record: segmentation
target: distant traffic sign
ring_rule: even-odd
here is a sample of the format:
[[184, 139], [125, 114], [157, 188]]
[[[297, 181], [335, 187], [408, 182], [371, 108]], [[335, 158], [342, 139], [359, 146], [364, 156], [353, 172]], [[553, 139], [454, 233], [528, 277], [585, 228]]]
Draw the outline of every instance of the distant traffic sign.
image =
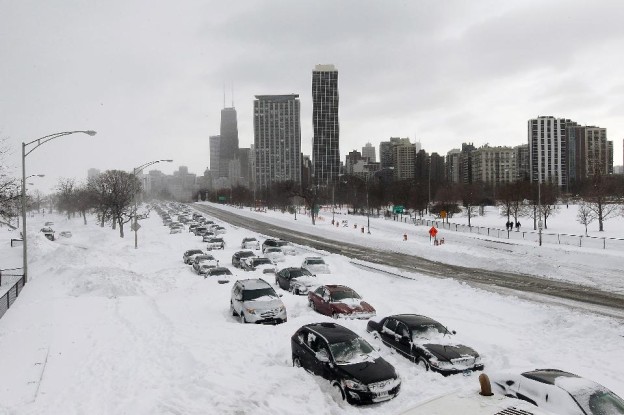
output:
[[440, 211], [440, 216], [443, 220], [444, 219], [447, 217], [447, 212], [445, 210], [441, 210], [443, 211]]
[[137, 223], [132, 223], [131, 228], [132, 231], [138, 231], [141, 227], [141, 225]]
[[432, 226], [429, 231], [429, 233], [431, 237], [435, 237], [437, 235], [438, 231], [435, 227]]
[[404, 211], [404, 206], [400, 205], [395, 205], [393, 209], [393, 213], [398, 214], [402, 214]]

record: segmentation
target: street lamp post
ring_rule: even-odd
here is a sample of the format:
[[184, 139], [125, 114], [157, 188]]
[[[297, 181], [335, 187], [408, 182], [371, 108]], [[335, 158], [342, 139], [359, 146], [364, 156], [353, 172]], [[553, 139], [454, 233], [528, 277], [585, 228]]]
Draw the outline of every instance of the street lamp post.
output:
[[[22, 142], [22, 179], [21, 200], [22, 204], [21, 209], [22, 218], [23, 264], [23, 269], [24, 283], [27, 282], [27, 245], [26, 220], [26, 170], [25, 161], [27, 156], [40, 146], [52, 140], [63, 136], [80, 133], [86, 134], [93, 137], [97, 132], [90, 130], [79, 130], [77, 131], [70, 131], [51, 134], [26, 143]], [[26, 151], [27, 147], [34, 144], [34, 145], [30, 150]]]
[[[137, 201], [137, 194], [135, 193], [134, 197], [133, 228], [135, 235], [135, 249], [138, 249], [138, 227], [137, 208], [138, 210]], [[137, 174], [141, 172], [145, 168], [154, 164], [162, 162], [174, 162], [170, 159], [164, 159], [162, 160], [157, 160], [149, 162], [134, 168], [133, 171], [133, 175], [136, 179]]]

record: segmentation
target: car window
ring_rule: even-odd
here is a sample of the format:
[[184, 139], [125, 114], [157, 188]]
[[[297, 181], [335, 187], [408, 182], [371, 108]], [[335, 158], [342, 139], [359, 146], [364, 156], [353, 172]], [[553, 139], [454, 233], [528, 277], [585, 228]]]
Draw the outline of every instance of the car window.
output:
[[589, 398], [589, 408], [592, 415], [615, 414], [624, 414], [624, 400], [609, 390], [599, 390], [591, 394]]
[[350, 364], [359, 363], [376, 358], [376, 356], [372, 355], [374, 351], [373, 347], [363, 339], [359, 337], [354, 338], [345, 342], [333, 343], [329, 345], [330, 350], [335, 362], [338, 364]]
[[271, 296], [276, 297], [277, 295], [272, 287], [268, 287], [267, 288], [263, 288], [251, 290], [245, 290], [243, 293], [243, 300], [245, 301], [254, 300], [263, 297], [267, 296]]
[[305, 262], [309, 265], [324, 264], [324, 261], [321, 259], [309, 259]]
[[399, 322], [397, 325], [397, 329], [396, 329], [395, 333], [402, 337], [409, 337], [409, 331], [405, 324]]
[[392, 318], [388, 318], [385, 322], [383, 327], [384, 329], [393, 333], [396, 331], [397, 323], [397, 321], [396, 320]]
[[290, 274], [291, 278], [295, 278], [303, 276], [311, 276], [312, 274], [308, 271], [304, 269], [300, 268], [290, 270]]
[[351, 299], [349, 298], [359, 299], [361, 298], [355, 291], [351, 290], [345, 290], [343, 291], [337, 291], [332, 294], [331, 299], [334, 301], [339, 301], [345, 299]]
[[323, 294], [324, 288], [322, 287], [320, 287], [318, 288], [313, 292], [319, 296], [322, 296]]

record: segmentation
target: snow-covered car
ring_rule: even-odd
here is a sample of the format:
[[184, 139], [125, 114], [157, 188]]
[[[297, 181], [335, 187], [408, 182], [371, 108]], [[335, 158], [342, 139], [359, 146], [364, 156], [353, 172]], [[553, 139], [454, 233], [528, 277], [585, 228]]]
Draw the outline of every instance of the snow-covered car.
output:
[[248, 323], [277, 324], [287, 322], [287, 315], [285, 306], [274, 289], [269, 283], [262, 279], [246, 279], [236, 281], [231, 292], [230, 307], [230, 311], [233, 316], [238, 316], [242, 323]]
[[204, 226], [200, 225], [193, 230], [193, 233], [197, 236], [203, 236], [208, 230], [208, 228]]
[[444, 325], [433, 319], [425, 316], [413, 314], [390, 315], [377, 321], [372, 319], [368, 322], [367, 331], [372, 333], [376, 337], [380, 338], [385, 345], [394, 349], [402, 355], [420, 366], [425, 370], [430, 370], [447, 375], [480, 370], [484, 368], [480, 355], [473, 349], [454, 341], [455, 332], [447, 329]]
[[211, 279], [216, 279], [218, 283], [222, 284], [227, 283], [232, 281], [233, 274], [228, 268], [224, 267], [208, 267], [202, 274], [204, 278]]
[[67, 238], [69, 238], [73, 236], [71, 232], [69, 231], [61, 231], [59, 234], [59, 236]]
[[267, 248], [264, 252], [264, 256], [268, 258], [273, 262], [275, 263], [279, 262], [283, 262], [286, 260], [285, 255], [281, 248], [273, 247], [269, 247], [271, 248]]
[[[351, 404], [365, 404], [376, 403], [389, 400], [397, 396], [401, 388], [401, 378], [393, 366], [388, 362], [364, 339], [349, 329], [334, 323], [313, 323], [301, 327], [291, 338], [291, 349], [293, 366], [300, 367], [329, 381], [331, 386], [339, 395], [339, 399], [345, 400]], [[376, 413], [390, 413], [390, 411], [377, 409]]]
[[290, 267], [279, 270], [276, 274], [275, 281], [278, 286], [283, 289], [291, 292], [296, 295], [306, 295], [310, 290], [319, 285], [317, 278], [304, 268]]
[[196, 273], [200, 274], [200, 267], [203, 265], [211, 266], [212, 267], [216, 267], [219, 265], [219, 261], [215, 259], [213, 255], [207, 254], [203, 254], [199, 255], [196, 255], [192, 261], [193, 268]]
[[244, 258], [248, 258], [255, 257], [256, 255], [253, 251], [247, 250], [236, 251], [232, 256], [232, 260], [231, 261], [233, 266], [237, 268], [242, 268], [241, 261]]
[[204, 242], [207, 242], [216, 236], [213, 231], [207, 230], [203, 233], [202, 240]]
[[241, 268], [246, 271], [258, 271], [264, 274], [271, 274], [275, 272], [275, 265], [269, 258], [261, 257], [251, 257], [247, 258], [241, 258]]
[[436, 397], [420, 403], [415, 406], [400, 413], [399, 415], [418, 415], [447, 414], [476, 415], [553, 415], [553, 413], [544, 411], [529, 403], [520, 401], [500, 394], [493, 394], [490, 384], [485, 374], [481, 374], [479, 378], [481, 385], [481, 391], [472, 390], [462, 390]]
[[200, 249], [192, 249], [184, 252], [183, 257], [183, 262], [186, 264], [191, 264], [194, 259], [197, 255], [201, 255], [205, 253]]
[[224, 238], [212, 237], [207, 242], [207, 248], [208, 250], [219, 249], [224, 249], [225, 247], [225, 243], [223, 239]]
[[323, 285], [308, 293], [308, 304], [316, 312], [336, 318], [341, 317], [364, 319], [368, 319], [376, 315], [376, 310], [368, 303], [363, 300], [354, 290], [349, 287], [341, 285]]
[[214, 231], [215, 235], [221, 235], [226, 233], [227, 231], [225, 227], [221, 226], [217, 226], [213, 228], [213, 233]]
[[54, 226], [54, 222], [48, 221], [46, 222], [45, 222], [44, 226], [49, 227]]
[[47, 227], [44, 227], [40, 230], [44, 235], [46, 238], [52, 241], [56, 240], [55, 239], [55, 232], [51, 227], [45, 226]]
[[182, 233], [183, 229], [182, 227], [173, 227], [171, 228], [170, 229], [170, 234], [175, 234]]
[[262, 250], [263, 254], [268, 248], [281, 248], [283, 253], [286, 255], [296, 255], [297, 251], [295, 247], [287, 241], [282, 240], [278, 239], [268, 239], [263, 242], [262, 246]]
[[302, 263], [301, 267], [307, 270], [314, 275], [319, 274], [331, 274], [329, 267], [321, 257], [306, 257]]
[[260, 244], [258, 240], [254, 237], [244, 237], [241, 244], [241, 249], [260, 249]]
[[549, 411], [555, 414], [568, 415], [587, 415], [624, 414], [624, 400], [620, 397], [605, 387], [593, 381], [581, 377], [571, 373], [555, 369], [538, 369], [519, 374], [511, 373], [496, 373], [490, 375], [493, 391], [497, 392], [532, 403], [541, 409]]

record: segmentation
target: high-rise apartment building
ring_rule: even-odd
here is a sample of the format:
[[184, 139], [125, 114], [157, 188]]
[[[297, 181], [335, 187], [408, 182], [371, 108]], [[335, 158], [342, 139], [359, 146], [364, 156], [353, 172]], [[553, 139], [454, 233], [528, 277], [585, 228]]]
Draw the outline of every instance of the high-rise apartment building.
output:
[[472, 178], [474, 182], [481, 182], [491, 184], [494, 186], [515, 181], [518, 175], [517, 171], [516, 152], [513, 148], [500, 146], [494, 147], [485, 145], [473, 151], [472, 152]]
[[338, 177], [340, 172], [339, 129], [338, 107], [339, 103], [338, 86], [338, 72], [333, 65], [316, 65], [312, 75], [313, 121], [313, 155], [314, 175], [316, 184], [325, 185], [333, 183]]
[[376, 162], [376, 150], [374, 146], [369, 142], [363, 147], [362, 146], [362, 151], [361, 153], [363, 158], [368, 159], [368, 162], [372, 162], [372, 163]]
[[446, 180], [451, 183], [460, 183], [460, 157], [461, 151], [458, 149], [453, 149], [447, 152], [445, 165], [446, 171]]
[[530, 178], [531, 182], [548, 183], [564, 188], [568, 185], [568, 143], [566, 131], [568, 126], [573, 124], [572, 120], [561, 118], [557, 118], [550, 116], [542, 116], [528, 121], [529, 168], [530, 172]]
[[228, 108], [223, 108], [221, 111], [220, 136], [220, 158], [219, 177], [229, 177], [230, 169], [230, 161], [238, 158], [239, 141], [238, 137], [237, 118], [236, 109], [232, 107]]
[[403, 138], [396, 140], [396, 143], [393, 143], [392, 149], [394, 173], [394, 180], [410, 180], [414, 178], [415, 174], [415, 169], [416, 153], [414, 144], [410, 143], [409, 138]]
[[393, 145], [398, 144], [402, 140], [398, 137], [390, 137], [389, 141], [381, 142], [379, 146], [381, 169], [388, 169], [393, 168]]
[[517, 181], [528, 181], [530, 178], [529, 171], [530, 173], [529, 160], [529, 146], [526, 144], [514, 147], [515, 156], [517, 168], [517, 175], [514, 180]]
[[256, 190], [269, 188], [273, 183], [285, 181], [293, 181], [297, 184], [301, 184], [301, 138], [300, 115], [300, 104], [298, 93], [288, 95], [256, 95], [254, 102], [254, 142], [256, 175], [255, 180]]
[[210, 169], [213, 177], [218, 177], [220, 172], [220, 135], [209, 136], [210, 165]]

